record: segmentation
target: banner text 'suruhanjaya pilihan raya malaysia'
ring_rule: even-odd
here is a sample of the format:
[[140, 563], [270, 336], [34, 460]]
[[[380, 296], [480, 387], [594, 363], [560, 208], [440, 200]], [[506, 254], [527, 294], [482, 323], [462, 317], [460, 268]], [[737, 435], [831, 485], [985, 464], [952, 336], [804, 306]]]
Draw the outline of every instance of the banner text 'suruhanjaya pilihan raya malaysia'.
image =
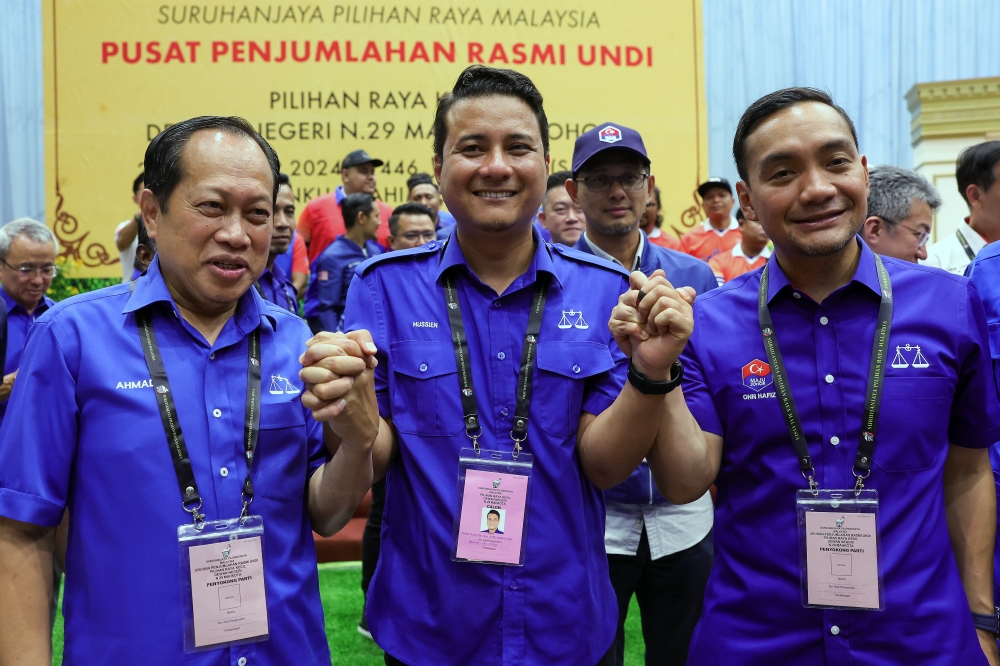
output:
[[115, 225], [134, 213], [129, 193], [149, 140], [169, 124], [197, 115], [239, 115], [251, 122], [279, 153], [283, 170], [291, 177], [299, 207], [340, 184], [340, 161], [350, 151], [361, 147], [386, 164], [377, 170], [377, 197], [393, 206], [406, 200], [406, 177], [418, 171], [432, 172], [432, 125], [435, 105], [465, 67], [474, 63], [517, 69], [532, 78], [542, 93], [551, 127], [551, 170], [569, 169], [575, 138], [595, 124], [610, 121], [637, 128], [643, 135], [662, 194], [665, 231], [682, 232], [700, 220], [693, 189], [708, 175], [700, 0], [580, 0], [572, 3], [513, 0], [455, 4], [439, 0], [413, 0], [404, 4], [321, 2], [317, 4], [164, 4], [134, 0], [105, 0], [99, 4], [44, 0], [47, 217], [67, 255], [80, 266], [77, 276], [113, 276], [121, 273], [112, 236]]

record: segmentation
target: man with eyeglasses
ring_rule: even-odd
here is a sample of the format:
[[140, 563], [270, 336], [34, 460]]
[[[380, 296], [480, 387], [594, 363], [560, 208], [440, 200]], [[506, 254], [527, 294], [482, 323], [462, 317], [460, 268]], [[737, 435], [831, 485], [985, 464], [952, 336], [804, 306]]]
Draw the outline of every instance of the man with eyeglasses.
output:
[[56, 303], [45, 295], [57, 271], [55, 263], [59, 250], [57, 241], [52, 231], [43, 224], [30, 218], [22, 218], [11, 222], [0, 228], [0, 288], [7, 310], [6, 333], [7, 346], [3, 371], [3, 381], [0, 385], [0, 424], [2, 424], [19, 367], [28, 332], [35, 320]]
[[434, 212], [430, 207], [417, 203], [409, 202], [396, 207], [389, 219], [389, 233], [388, 242], [390, 250], [398, 250], [418, 247], [436, 239], [437, 235]]
[[[655, 486], [647, 461], [643, 460], [626, 481], [605, 491], [606, 509], [605, 546], [608, 558], [610, 578], [618, 601], [615, 664], [623, 666], [625, 643], [624, 626], [631, 597], [636, 594], [641, 614], [647, 663], [668, 666], [686, 664], [688, 645], [701, 613], [704, 591], [713, 560], [712, 538], [713, 506], [709, 492], [682, 507], [668, 502]], [[691, 287], [699, 294], [717, 287], [717, 280], [707, 264], [688, 255], [652, 244], [640, 227], [649, 200], [654, 198], [654, 177], [649, 174], [650, 162], [639, 132], [617, 124], [603, 124], [580, 136], [575, 143], [572, 178], [566, 181], [566, 190], [585, 218], [586, 229], [575, 248], [648, 276], [660, 270], [675, 287]]]
[[875, 253], [916, 263], [927, 259], [927, 241], [930, 235], [934, 214], [942, 204], [942, 199], [933, 186], [925, 179], [915, 172], [895, 166], [884, 165], [871, 169], [868, 202], [868, 216], [860, 233], [863, 239]]

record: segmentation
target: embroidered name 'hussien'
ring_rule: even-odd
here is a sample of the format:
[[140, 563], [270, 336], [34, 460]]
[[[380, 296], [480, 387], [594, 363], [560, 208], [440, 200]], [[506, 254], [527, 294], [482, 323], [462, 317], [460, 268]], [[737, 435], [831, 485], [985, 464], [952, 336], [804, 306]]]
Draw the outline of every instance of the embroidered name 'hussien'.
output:
[[438, 322], [432, 321], [416, 321], [412, 323], [412, 327], [417, 328], [438, 328]]

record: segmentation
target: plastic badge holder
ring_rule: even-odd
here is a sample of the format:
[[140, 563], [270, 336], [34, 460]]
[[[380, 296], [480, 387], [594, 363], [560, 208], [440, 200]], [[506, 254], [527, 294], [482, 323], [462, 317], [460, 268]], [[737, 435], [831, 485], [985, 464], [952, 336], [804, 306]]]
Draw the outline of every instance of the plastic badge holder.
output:
[[184, 647], [187, 654], [268, 640], [269, 632], [263, 571], [264, 529], [262, 516], [249, 516], [242, 518], [203, 522], [200, 529], [193, 524], [181, 525], [178, 530], [179, 566], [183, 600]]
[[879, 505], [877, 491], [873, 489], [849, 490], [798, 490], [796, 500], [800, 558], [801, 601], [804, 607], [826, 609], [883, 610], [885, 606], [879, 529], [878, 525]]
[[527, 525], [527, 510], [533, 461], [532, 455], [521, 451], [515, 459], [512, 451], [506, 451], [465, 448], [460, 451], [458, 486], [458, 505], [454, 522], [452, 560], [458, 562], [470, 562], [516, 566], [524, 566]]

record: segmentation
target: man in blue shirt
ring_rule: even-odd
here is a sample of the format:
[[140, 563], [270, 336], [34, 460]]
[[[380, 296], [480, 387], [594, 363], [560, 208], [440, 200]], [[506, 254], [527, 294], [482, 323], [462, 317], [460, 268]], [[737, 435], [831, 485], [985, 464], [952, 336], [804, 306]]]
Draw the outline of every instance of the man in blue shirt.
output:
[[11, 392], [18, 375], [21, 359], [28, 333], [34, 322], [56, 303], [45, 295], [58, 269], [55, 263], [59, 251], [56, 237], [44, 224], [29, 218], [22, 218], [11, 222], [0, 228], [0, 294], [5, 302], [7, 313], [7, 344], [4, 359], [3, 380], [0, 386], [0, 425], [5, 417]]
[[455, 218], [450, 212], [441, 210], [443, 200], [438, 186], [430, 174], [424, 173], [417, 173], [407, 179], [408, 195], [408, 202], [424, 205], [432, 210], [438, 239], [445, 239], [451, 232], [455, 224]]
[[[646, 455], [656, 458], [664, 392], [678, 371], [665, 360], [663, 338], [638, 343], [626, 386], [627, 363], [602, 322], [627, 288], [627, 273], [612, 264], [559, 245], [546, 245], [532, 227], [532, 218], [545, 193], [548, 161], [547, 124], [540, 95], [529, 79], [513, 71], [474, 66], [462, 72], [452, 92], [440, 101], [435, 120], [435, 174], [457, 227], [447, 241], [377, 257], [360, 266], [351, 287], [345, 316], [350, 342], [344, 352], [372, 354], [377, 361], [375, 390], [340, 380], [339, 389], [316, 393], [342, 412], [334, 422], [359, 423], [376, 439], [377, 476], [388, 470], [381, 555], [369, 592], [368, 625], [390, 664], [429, 665], [612, 664], [617, 611], [603, 544], [604, 512], [602, 490], [624, 481]], [[523, 523], [507, 505], [502, 543], [523, 532], [523, 567], [452, 560], [460, 499], [456, 484], [461, 449], [476, 445], [490, 456], [512, 456], [519, 448], [534, 458]], [[474, 521], [477, 540], [481, 514]]]
[[380, 222], [379, 211], [373, 196], [366, 193], [354, 193], [343, 198], [341, 204], [347, 232], [335, 239], [312, 264], [310, 281], [305, 301], [305, 315], [313, 332], [328, 331], [342, 331], [342, 319], [347, 299], [347, 292], [356, 267], [365, 260], [382, 252], [382, 248], [375, 241]]
[[266, 267], [255, 286], [264, 299], [294, 313], [298, 313], [298, 304], [295, 288], [289, 276], [276, 261], [277, 257], [287, 252], [293, 237], [294, 221], [294, 197], [287, 174], [280, 173], [278, 181], [279, 185], [273, 217], [271, 242]]
[[[977, 290], [984, 307], [989, 334], [989, 340], [994, 378], [1000, 395], [1000, 243], [993, 243], [986, 246], [970, 264], [966, 270], [966, 275]], [[1000, 543], [996, 543], [994, 550], [994, 604], [1000, 607]], [[990, 459], [997, 490], [1000, 495], [1000, 441], [990, 448]], [[1000, 541], [1000, 528], [996, 532]]]
[[[995, 499], [987, 448], [1000, 438], [1000, 411], [989, 362], [986, 326], [979, 297], [966, 279], [892, 258], [879, 258], [856, 237], [866, 218], [867, 159], [859, 153], [853, 123], [825, 92], [794, 87], [767, 95], [748, 107], [737, 128], [733, 153], [742, 180], [737, 187], [743, 214], [761, 223], [776, 248], [765, 269], [744, 274], [697, 300], [692, 310], [675, 310], [666, 332], [674, 341], [671, 357], [683, 351], [684, 391], [666, 396], [672, 427], [664, 456], [649, 460], [658, 486], [671, 501], [694, 500], [716, 481], [715, 562], [689, 656], [689, 665], [728, 664], [998, 664], [990, 569], [995, 522]], [[800, 551], [818, 552], [797, 512], [796, 490], [809, 498], [840, 489], [850, 499], [855, 488], [877, 492], [877, 569], [868, 543], [858, 564], [882, 572], [883, 611], [848, 609], [856, 597], [803, 607], [832, 565], [800, 568]], [[656, 294], [674, 294], [662, 278], [632, 282], [647, 294], [636, 312], [631, 293], [616, 309], [610, 325], [627, 349]], [[841, 595], [858, 591], [845, 580]]]
[[[304, 321], [261, 299], [252, 286], [267, 262], [279, 161], [270, 146], [241, 118], [201, 117], [170, 126], [147, 147], [142, 212], [159, 254], [139, 280], [62, 301], [37, 321], [30, 334], [12, 404], [20, 418], [6, 421], [0, 436], [0, 663], [51, 663], [48, 616], [51, 548], [44, 545], [65, 508], [72, 515], [66, 558], [64, 663], [245, 665], [330, 664], [319, 592], [312, 530], [329, 535], [346, 523], [371, 482], [370, 446], [342, 429], [332, 461], [324, 444], [324, 428], [301, 402], [311, 394], [307, 376], [319, 366], [338, 368], [329, 345], [312, 343]], [[242, 510], [263, 518], [263, 578], [269, 635], [267, 642], [222, 645], [204, 652], [185, 654], [185, 586], [179, 562], [178, 526], [190, 528], [197, 513], [214, 529], [215, 521], [240, 517]], [[161, 417], [159, 407], [177, 403]]]
[[[705, 586], [712, 563], [712, 499], [708, 492], [692, 503], [679, 506], [668, 503], [656, 489], [647, 463], [643, 461], [626, 482], [606, 491], [607, 515], [605, 537], [611, 580], [617, 596], [619, 613], [615, 647], [617, 666], [624, 664], [625, 638], [624, 626], [633, 593], [639, 602], [648, 664], [685, 666], [691, 635], [700, 615]], [[603, 123], [576, 138], [571, 177], [563, 181], [573, 204], [582, 208], [586, 229], [575, 246], [577, 250], [593, 254], [647, 276], [660, 269], [672, 285], [691, 287], [700, 295], [718, 286], [715, 275], [707, 263], [691, 256], [650, 243], [640, 226], [649, 199], [654, 197], [655, 177], [649, 174], [650, 162], [639, 132], [619, 124]]]

